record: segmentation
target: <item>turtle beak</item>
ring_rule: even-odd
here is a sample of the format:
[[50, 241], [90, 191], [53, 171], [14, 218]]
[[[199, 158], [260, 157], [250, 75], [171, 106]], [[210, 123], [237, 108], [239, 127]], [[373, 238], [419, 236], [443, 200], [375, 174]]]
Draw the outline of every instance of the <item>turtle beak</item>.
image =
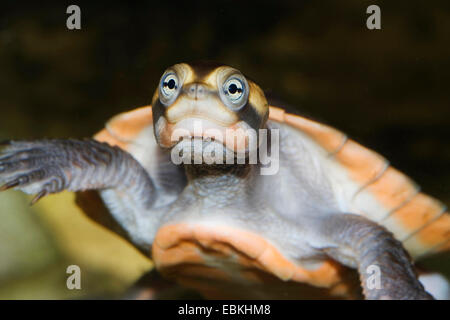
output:
[[247, 153], [249, 150], [249, 135], [252, 130], [246, 122], [240, 120], [237, 114], [224, 105], [215, 89], [210, 87], [206, 84], [198, 82], [194, 82], [183, 86], [178, 97], [170, 106], [165, 109], [164, 115], [159, 118], [155, 124], [155, 133], [157, 140], [161, 147], [166, 148], [171, 148], [180, 143], [186, 144], [195, 140], [200, 140], [206, 143], [212, 142], [221, 144], [234, 153]]

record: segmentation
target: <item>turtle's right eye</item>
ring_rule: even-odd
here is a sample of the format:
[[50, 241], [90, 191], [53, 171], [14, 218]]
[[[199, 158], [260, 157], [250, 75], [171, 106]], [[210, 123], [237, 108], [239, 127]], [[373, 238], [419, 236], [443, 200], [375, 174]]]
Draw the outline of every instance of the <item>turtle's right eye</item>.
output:
[[177, 77], [175, 73], [170, 73], [166, 75], [162, 78], [161, 85], [161, 93], [164, 95], [165, 99], [171, 99], [173, 95], [177, 92], [179, 86], [179, 82]]

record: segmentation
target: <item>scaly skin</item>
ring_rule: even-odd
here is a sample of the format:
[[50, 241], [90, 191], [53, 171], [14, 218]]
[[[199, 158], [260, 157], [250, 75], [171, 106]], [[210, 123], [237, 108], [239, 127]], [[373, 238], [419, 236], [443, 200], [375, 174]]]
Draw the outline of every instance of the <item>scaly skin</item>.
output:
[[[328, 254], [343, 264], [357, 269], [359, 273], [361, 284], [365, 298], [371, 300], [421, 300], [434, 299], [424, 289], [418, 278], [409, 255], [398, 240], [394, 238], [392, 234], [383, 227], [360, 216], [349, 214], [329, 215], [326, 221], [322, 221], [320, 231], [324, 237], [328, 237], [340, 247], [326, 250]], [[370, 266], [380, 267], [380, 287], [371, 286], [370, 278], [374, 273], [368, 272]]]
[[55, 140], [25, 141], [10, 141], [2, 143], [2, 154], [0, 158], [0, 181], [5, 182], [0, 191], [15, 188], [38, 195], [32, 200], [33, 204], [46, 195], [60, 192], [64, 190], [75, 191], [94, 189], [103, 189], [114, 188], [128, 194], [140, 204], [143, 209], [150, 207], [154, 198], [154, 189], [152, 181], [142, 166], [128, 153], [117, 147], [112, 147], [107, 144], [90, 139], [83, 140], [65, 139], [53, 139]]

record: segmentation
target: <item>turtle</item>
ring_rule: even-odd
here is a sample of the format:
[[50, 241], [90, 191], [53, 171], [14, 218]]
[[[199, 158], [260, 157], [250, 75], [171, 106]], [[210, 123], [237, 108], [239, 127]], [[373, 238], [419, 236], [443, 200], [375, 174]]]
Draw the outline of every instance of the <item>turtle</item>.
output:
[[32, 204], [47, 195], [67, 190], [76, 192], [76, 202], [88, 216], [124, 237], [153, 261], [158, 279], [199, 292], [204, 298], [304, 299], [433, 299], [418, 277], [415, 261], [420, 258], [445, 252], [450, 248], [450, 215], [442, 202], [420, 191], [416, 183], [395, 168], [381, 155], [359, 144], [337, 129], [305, 117], [289, 113], [283, 107], [270, 105], [261, 87], [234, 67], [212, 62], [177, 63], [164, 71], [149, 105], [116, 115], [93, 138], [77, 139], [10, 140], [2, 143], [0, 169], [1, 191], [12, 188], [35, 195]]

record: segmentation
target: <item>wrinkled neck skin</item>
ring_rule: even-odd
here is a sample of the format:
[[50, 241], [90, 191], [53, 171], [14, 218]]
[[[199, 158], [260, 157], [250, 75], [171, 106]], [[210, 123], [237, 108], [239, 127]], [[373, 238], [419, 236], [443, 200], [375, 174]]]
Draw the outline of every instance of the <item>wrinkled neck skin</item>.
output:
[[199, 198], [207, 198], [218, 205], [222, 204], [239, 203], [248, 199], [248, 195], [249, 187], [253, 180], [256, 170], [256, 166], [248, 164], [223, 164], [219, 165], [197, 164], [186, 164], [184, 166], [189, 186], [194, 195]]

